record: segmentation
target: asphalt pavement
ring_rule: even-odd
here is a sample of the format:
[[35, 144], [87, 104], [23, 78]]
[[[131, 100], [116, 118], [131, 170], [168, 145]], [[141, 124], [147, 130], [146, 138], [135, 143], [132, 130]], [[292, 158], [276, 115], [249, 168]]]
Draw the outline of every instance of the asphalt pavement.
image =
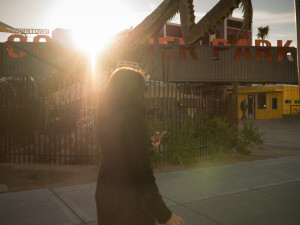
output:
[[[254, 122], [259, 128], [262, 133], [265, 140], [263, 145], [268, 148], [273, 148], [285, 150], [300, 150], [300, 119], [273, 119], [271, 120], [253, 120]], [[240, 121], [239, 126], [242, 125], [242, 121]]]

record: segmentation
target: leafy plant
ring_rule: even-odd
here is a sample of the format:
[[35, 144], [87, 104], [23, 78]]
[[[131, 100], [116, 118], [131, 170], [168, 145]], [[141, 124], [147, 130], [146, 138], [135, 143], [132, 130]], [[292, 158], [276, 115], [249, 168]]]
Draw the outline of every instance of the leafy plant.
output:
[[230, 125], [223, 120], [217, 117], [200, 126], [198, 134], [202, 142], [206, 142], [209, 150], [209, 153], [214, 156], [216, 156], [221, 152], [227, 153], [228, 152], [234, 147], [235, 140], [237, 136], [237, 133], [235, 128], [230, 126]]
[[[165, 123], [168, 128], [167, 133], [161, 142], [161, 146], [159, 151], [154, 152], [152, 156], [152, 163], [155, 165], [159, 164], [162, 162], [167, 162], [171, 164], [178, 165], [188, 165], [192, 164], [195, 160], [195, 155], [197, 148], [197, 143], [195, 135], [192, 131], [188, 129], [188, 121], [185, 121], [176, 123], [172, 120], [165, 121]], [[149, 122], [149, 133], [152, 134], [156, 131], [163, 131], [163, 123], [160, 121], [154, 120]]]
[[257, 145], [262, 145], [263, 143], [262, 133], [258, 129], [252, 121], [248, 122], [244, 122], [243, 128], [238, 131], [236, 126], [232, 126], [220, 118], [215, 118], [199, 126], [197, 130], [190, 126], [189, 121], [181, 121], [176, 123], [173, 119], [165, 122], [154, 120], [149, 122], [149, 130], [150, 134], [154, 134], [155, 131], [163, 131], [163, 124], [167, 127], [167, 133], [161, 142], [160, 151], [153, 152], [152, 157], [152, 162], [154, 165], [158, 165], [162, 162], [166, 162], [179, 165], [190, 165], [195, 161], [199, 144], [200, 143], [204, 144], [207, 148], [209, 153], [213, 158], [217, 157], [220, 153], [229, 153], [235, 148], [236, 151], [244, 155], [249, 155], [253, 147]]
[[253, 121], [245, 121], [243, 124], [243, 128], [239, 130], [237, 143], [236, 147], [236, 151], [239, 152], [244, 155], [248, 155], [251, 154], [251, 149], [255, 146], [263, 145], [264, 141], [262, 137], [263, 135], [263, 133], [259, 131], [259, 130], [258, 126], [255, 125]]

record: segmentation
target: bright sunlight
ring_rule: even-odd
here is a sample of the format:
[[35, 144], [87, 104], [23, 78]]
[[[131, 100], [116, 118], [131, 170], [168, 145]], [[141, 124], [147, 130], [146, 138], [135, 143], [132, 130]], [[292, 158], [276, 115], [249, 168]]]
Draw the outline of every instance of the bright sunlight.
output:
[[56, 24], [60, 24], [64, 27], [71, 30], [73, 34], [73, 39], [76, 46], [90, 55], [93, 66], [95, 66], [95, 59], [97, 55], [110, 41], [115, 34], [136, 25], [141, 17], [136, 15], [131, 11], [130, 7], [119, 1], [113, 0], [104, 0], [106, 1], [92, 0], [79, 1], [69, 0], [56, 1], [55, 6], [55, 17], [54, 19]]

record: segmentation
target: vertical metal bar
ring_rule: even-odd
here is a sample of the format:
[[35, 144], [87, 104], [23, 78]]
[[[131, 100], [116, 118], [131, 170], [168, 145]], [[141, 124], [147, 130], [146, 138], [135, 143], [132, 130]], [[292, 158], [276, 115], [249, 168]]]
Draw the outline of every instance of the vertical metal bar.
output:
[[152, 85], [152, 81], [153, 80], [149, 79], [149, 87], [148, 85], [149, 89], [148, 91], [149, 93], [149, 113], [150, 111], [149, 116], [150, 121], [152, 118], [152, 97], [151, 93]]
[[[22, 137], [22, 141], [23, 157], [23, 161], [24, 165], [26, 162], [26, 158], [25, 143], [25, 131], [24, 133], [25, 127], [25, 122], [27, 113], [25, 113], [25, 119], [23, 114], [22, 128], [21, 130], [22, 134], [21, 132]], [[24, 101], [24, 97], [26, 97], [26, 93], [24, 96], [25, 87], [24, 86], [25, 81], [24, 83], [24, 77], [22, 77], [23, 81], [22, 83], [23, 87], [22, 86], [23, 91], [22, 89], [23, 94], [23, 98], [22, 102], [27, 102], [26, 101], [26, 100]], [[24, 107], [23, 103], [22, 106]], [[24, 108], [23, 109], [24, 111]]]
[[162, 107], [163, 107], [162, 111], [163, 115], [163, 119], [162, 117], [163, 121], [163, 129], [165, 129], [165, 121], [166, 123], [165, 118], [165, 114], [166, 110], [165, 105], [165, 83], [166, 82], [162, 81], [161, 82], [163, 86], [163, 91], [162, 89], [163, 93], [163, 100], [162, 98], [163, 103]]
[[[58, 107], [58, 112], [57, 112], [60, 117], [61, 112], [62, 102], [61, 103], [62, 99], [62, 93], [61, 82], [61, 78], [59, 78], [59, 85], [58, 92], [59, 96]], [[61, 157], [62, 157], [61, 154], [61, 132], [59, 129], [58, 138], [59, 136], [58, 140], [59, 154], [59, 164], [61, 165], [62, 162]]]
[[[201, 101], [200, 104], [201, 102], [200, 108], [201, 106], [201, 119], [200, 117], [201, 121], [201, 126], [204, 122], [204, 116], [205, 118], [204, 111], [205, 113], [204, 109], [205, 111], [204, 98], [203, 100], [204, 96], [203, 92], [205, 88], [205, 84], [201, 90], [201, 94], [200, 92], [201, 97]], [[204, 154], [205, 150], [205, 140], [203, 139], [201, 143], [201, 147], [202, 151], [201, 150], [201, 155], [204, 155], [205, 153]]]
[[213, 85], [212, 90], [212, 97], [211, 102], [212, 100], [212, 107], [211, 105], [212, 109], [212, 118], [213, 120], [216, 115], [215, 108], [215, 88]]
[[[33, 163], [36, 163], [36, 145], [35, 147], [36, 143], [36, 129], [34, 129], [33, 132], [33, 150], [32, 148], [33, 156]], [[35, 121], [36, 108], [35, 107], [35, 111], [34, 109], [35, 114], [31, 115], [33, 116], [32, 121]], [[35, 99], [34, 97], [33, 99]], [[35, 105], [35, 102], [34, 103]]]
[[[87, 146], [88, 138], [88, 130], [87, 132], [88, 127], [86, 123], [85, 130], [85, 164], [87, 164], [88, 150], [88, 144]], [[86, 113], [85, 117], [87, 121], [87, 112], [88, 108], [87, 106], [88, 102], [87, 87], [85, 87], [86, 92], [85, 93], [86, 97], [85, 106], [85, 115]]]
[[51, 103], [53, 102], [52, 95], [51, 95], [53, 92], [53, 79], [51, 79], [50, 82], [49, 87], [47, 89], [47, 115], [46, 128], [48, 132], [47, 131], [48, 139], [48, 154], [49, 164], [53, 163], [52, 162], [52, 157], [51, 150], [52, 152], [51, 143], [51, 133], [49, 129], [49, 119], [51, 107]]
[[161, 92], [160, 94], [161, 90], [161, 81], [158, 81], [158, 89], [159, 87], [158, 92], [158, 115], [160, 120], [161, 118], [161, 108], [160, 110], [161, 106]]
[[[13, 162], [16, 163], [17, 154], [16, 150], [17, 152], [16, 146], [17, 138], [16, 140], [17, 134], [16, 136], [16, 131], [17, 123], [16, 125], [17, 120], [16, 118], [17, 114], [15, 112], [16, 109], [14, 109], [13, 112], [9, 113], [11, 114], [10, 119], [14, 118], [13, 119], [13, 121], [11, 125], [14, 126], [11, 129], [12, 133], [11, 134], [11, 138], [13, 138], [13, 146], [14, 144], [13, 150], [14, 158]], [[14, 105], [14, 108], [17, 108], [16, 101], [16, 96], [10, 99], [12, 100], [9, 101], [12, 101], [12, 105]], [[6, 116], [5, 120], [9, 119]]]
[[[67, 162], [67, 139], [66, 141], [67, 137], [66, 130], [64, 130], [64, 163], [66, 166]], [[67, 89], [66, 84], [66, 77], [63, 81], [63, 87], [64, 99], [64, 103], [63, 110], [66, 111], [67, 106], [67, 102], [66, 87]]]
[[[82, 126], [80, 128], [80, 153], [81, 165], [83, 162], [83, 145], [82, 141], [83, 137]], [[82, 89], [82, 83], [80, 86], [81, 99], [83, 99], [83, 97], [82, 94], [83, 96]]]
[[10, 138], [12, 138], [13, 148], [13, 163], [16, 163], [16, 137], [15, 132], [14, 135]]
[[184, 90], [185, 88], [185, 82], [180, 93], [180, 97], [182, 105], [180, 106], [182, 106], [181, 109], [180, 122], [183, 122], [185, 117], [185, 105], [186, 107], [185, 100]]
[[[199, 101], [200, 97], [199, 92], [200, 85], [198, 88], [196, 85], [196, 99], [195, 106], [196, 126], [196, 130], [197, 134], [199, 134], [199, 112], [200, 114], [199, 105]], [[200, 156], [201, 151], [201, 147], [199, 141], [199, 137], [200, 139], [199, 135], [197, 135], [197, 143], [198, 151], [197, 156]]]
[[[48, 115], [47, 120], [48, 118], [47, 124], [48, 128], [47, 126], [48, 134], [48, 142], [49, 158], [49, 164], [52, 164], [53, 156], [53, 149], [51, 145], [51, 144], [53, 141], [53, 131], [52, 133], [49, 129], [49, 125], [50, 121], [49, 122], [50, 117], [49, 112], [50, 114], [51, 104], [52, 102], [53, 104], [53, 98], [52, 100], [53, 96], [52, 97], [53, 90], [53, 86], [52, 86], [51, 85], [51, 90], [48, 89], [48, 97], [50, 100], [48, 102]], [[53, 85], [53, 82], [52, 84]]]
[[178, 101], [178, 95], [179, 89], [178, 91], [177, 82], [175, 88], [175, 94], [176, 104], [175, 108], [176, 106], [175, 110], [176, 108], [175, 113], [175, 119], [176, 117], [175, 122], [176, 124], [175, 125], [177, 129], [178, 119], [178, 114], [180, 111], [179, 112], [180, 108], [179, 110], [180, 105], [180, 101]]
[[174, 92], [174, 87], [172, 83], [171, 90], [171, 113], [172, 115], [171, 119], [173, 122], [174, 117], [173, 119], [174, 105], [174, 94], [173, 96]]
[[154, 119], [156, 119], [156, 80], [153, 80], [154, 86]]
[[170, 93], [169, 80], [167, 83], [167, 113], [168, 127], [169, 125], [170, 111], [169, 107], [170, 109]]
[[[195, 120], [196, 115], [195, 108], [195, 88], [196, 90], [195, 85], [195, 83], [193, 83], [192, 86], [192, 105], [191, 103], [192, 107], [191, 106], [192, 114], [192, 122], [193, 134], [195, 134], [196, 130], [197, 123], [196, 125]], [[195, 137], [195, 142], [197, 147], [197, 141]], [[197, 154], [198, 150], [198, 148], [195, 153]]]
[[[75, 143], [74, 144], [75, 152], [76, 162], [78, 159], [77, 144], [77, 134], [78, 130], [76, 126], [75, 127], [75, 138], [74, 136], [75, 141], [74, 139]], [[74, 104], [78, 103], [77, 102], [77, 82], [79, 81], [75, 82], [75, 87], [74, 100]]]
[[[57, 89], [56, 82], [56, 78], [54, 78], [55, 87], [54, 85], [53, 90], [54, 95], [52, 96], [54, 96], [53, 107], [54, 113], [53, 111], [54, 119], [55, 119], [58, 109], [57, 110], [58, 105], [57, 107], [57, 102], [56, 98], [57, 98], [56, 92], [58, 88]], [[57, 145], [57, 134], [55, 130], [53, 130], [53, 134], [54, 148], [53, 152], [54, 162], [55, 166], [57, 163], [57, 147], [56, 149]]]
[[8, 113], [7, 115], [9, 118], [7, 122], [7, 146], [6, 150], [5, 159], [6, 157], [9, 163], [10, 161], [10, 151], [11, 151], [10, 149], [11, 143], [10, 139], [12, 135], [12, 130], [14, 126], [14, 121], [12, 119], [12, 111], [16, 108], [18, 107], [14, 107], [14, 105], [15, 104], [11, 103], [12, 98], [11, 100], [9, 96], [9, 100], [10, 100], [8, 104], [9, 104], [8, 112], [9, 111], [10, 111], [8, 116]]
[[12, 159], [11, 152], [11, 144], [12, 146], [11, 139], [12, 135], [9, 135], [8, 138], [8, 160], [10, 164], [12, 160], [11, 157]]
[[191, 107], [191, 102], [192, 90], [192, 86], [190, 83], [187, 88], [188, 88], [187, 103], [187, 107], [188, 121], [188, 125], [190, 129], [191, 127], [192, 120]]

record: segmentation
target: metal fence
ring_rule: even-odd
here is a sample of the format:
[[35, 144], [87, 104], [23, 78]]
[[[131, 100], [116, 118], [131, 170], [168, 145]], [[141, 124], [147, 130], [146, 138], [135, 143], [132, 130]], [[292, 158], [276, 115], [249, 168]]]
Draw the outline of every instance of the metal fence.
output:
[[[77, 164], [91, 164], [96, 163], [99, 153], [99, 148], [97, 144], [97, 135], [95, 131], [95, 118], [98, 107], [99, 85], [98, 81], [91, 83], [65, 77], [57, 79], [48, 80], [46, 85], [42, 85], [26, 74], [12, 77], [2, 77], [0, 81], [0, 135], [0, 162], [19, 163]], [[232, 123], [233, 96], [232, 90], [221, 86], [199, 83], [171, 83], [159, 81], [147, 80], [148, 90], [146, 96], [147, 117], [151, 120], [158, 120], [164, 123], [169, 120], [177, 122], [187, 120], [193, 128], [216, 116], [221, 117]]]
[[[89, 60], [87, 56], [70, 48], [61, 46], [55, 43], [18, 43], [0, 43], [0, 162], [19, 163], [75, 164], [95, 164], [99, 158], [99, 148], [97, 144], [96, 123], [95, 125], [97, 111], [100, 106], [98, 100], [101, 88], [107, 75], [102, 74], [101, 79], [92, 76]], [[166, 129], [170, 129], [168, 121], [178, 124], [182, 121], [188, 121], [190, 128], [195, 129], [206, 121], [216, 116], [221, 117], [231, 123], [234, 122], [237, 104], [234, 99], [237, 99], [237, 93], [233, 94], [233, 89], [215, 84], [203, 83], [183, 83], [155, 81], [151, 79], [147, 81], [148, 89], [146, 96], [147, 116], [150, 120], [157, 120], [162, 122]]]

